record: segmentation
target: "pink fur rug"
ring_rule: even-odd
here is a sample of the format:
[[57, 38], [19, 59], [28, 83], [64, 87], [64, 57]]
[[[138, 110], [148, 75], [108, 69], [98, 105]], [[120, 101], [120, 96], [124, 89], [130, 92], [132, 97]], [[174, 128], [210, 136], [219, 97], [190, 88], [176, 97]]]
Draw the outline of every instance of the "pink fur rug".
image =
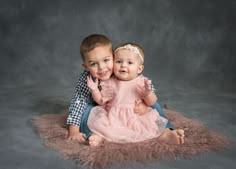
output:
[[100, 167], [102, 168], [109, 165], [117, 163], [136, 162], [147, 162], [157, 160], [173, 160], [177, 157], [188, 158], [201, 153], [222, 150], [230, 145], [230, 140], [221, 134], [208, 129], [205, 125], [196, 120], [190, 119], [185, 117], [179, 113], [164, 108], [164, 111], [174, 127], [177, 128], [181, 128], [185, 130], [185, 143], [181, 145], [172, 145], [153, 139], [137, 143], [119, 144], [117, 143], [105, 142], [100, 147], [92, 148], [86, 144], [81, 144], [75, 141], [66, 140], [68, 131], [65, 123], [67, 115], [67, 113], [61, 114], [49, 114], [43, 115], [33, 118], [33, 123], [42, 139], [47, 147], [57, 150], [62, 153], [64, 158], [72, 159], [81, 164], [92, 167]]

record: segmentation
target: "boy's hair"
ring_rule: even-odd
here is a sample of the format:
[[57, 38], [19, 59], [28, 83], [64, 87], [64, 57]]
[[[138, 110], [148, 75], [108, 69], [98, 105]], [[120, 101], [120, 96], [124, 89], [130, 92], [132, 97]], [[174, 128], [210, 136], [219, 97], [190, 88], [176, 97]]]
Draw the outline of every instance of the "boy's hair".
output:
[[84, 61], [85, 61], [85, 57], [86, 53], [90, 52], [91, 51], [95, 48], [99, 46], [110, 46], [111, 48], [111, 52], [112, 50], [112, 43], [110, 39], [104, 35], [98, 34], [92, 34], [88, 36], [84, 39], [83, 40], [80, 46], [80, 53], [83, 60]]
[[128, 42], [121, 44], [117, 46], [114, 50], [115, 51], [119, 48], [121, 48], [128, 45], [131, 45], [137, 48], [142, 56], [143, 60], [144, 58], [144, 52], [143, 48], [139, 45], [135, 43], [131, 42]]

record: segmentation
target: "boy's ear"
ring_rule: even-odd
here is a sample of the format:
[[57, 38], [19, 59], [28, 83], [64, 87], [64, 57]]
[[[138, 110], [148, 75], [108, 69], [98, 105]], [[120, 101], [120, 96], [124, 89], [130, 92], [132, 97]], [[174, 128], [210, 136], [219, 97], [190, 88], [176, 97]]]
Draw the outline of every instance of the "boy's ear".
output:
[[82, 66], [86, 69], [87, 69], [87, 65], [83, 63]]
[[142, 72], [144, 69], [144, 65], [140, 65], [138, 70], [138, 74], [142, 73]]

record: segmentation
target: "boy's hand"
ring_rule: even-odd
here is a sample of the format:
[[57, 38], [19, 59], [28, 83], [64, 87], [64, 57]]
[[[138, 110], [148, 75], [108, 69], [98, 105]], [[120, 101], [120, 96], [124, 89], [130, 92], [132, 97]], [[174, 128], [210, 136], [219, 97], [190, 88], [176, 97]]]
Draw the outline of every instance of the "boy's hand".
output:
[[134, 113], [141, 116], [141, 115], [145, 114], [148, 110], [149, 107], [143, 102], [137, 103], [139, 102], [135, 102]]
[[144, 86], [142, 86], [138, 85], [137, 87], [137, 91], [139, 95], [141, 98], [145, 98], [145, 96], [148, 96], [152, 91], [151, 84], [151, 80], [148, 80], [146, 77], [144, 81]]
[[71, 140], [75, 140], [80, 142], [84, 142], [86, 138], [86, 135], [85, 134], [80, 132], [79, 130], [79, 126], [74, 125], [70, 125], [69, 128], [69, 132], [68, 139]]
[[85, 142], [86, 136], [84, 133], [78, 132], [76, 133], [71, 133], [68, 138], [70, 140], [74, 140], [80, 142]]
[[87, 76], [87, 86], [88, 86], [90, 90], [94, 90], [98, 89], [98, 78], [96, 78], [95, 83], [93, 80], [91, 76]]

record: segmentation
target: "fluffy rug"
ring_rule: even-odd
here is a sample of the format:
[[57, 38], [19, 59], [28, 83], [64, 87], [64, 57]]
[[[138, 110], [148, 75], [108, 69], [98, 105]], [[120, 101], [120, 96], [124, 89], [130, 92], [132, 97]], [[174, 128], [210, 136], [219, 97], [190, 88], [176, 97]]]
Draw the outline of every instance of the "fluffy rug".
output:
[[86, 144], [80, 144], [74, 141], [68, 141], [67, 138], [68, 131], [65, 124], [67, 113], [61, 114], [49, 114], [43, 115], [33, 118], [33, 123], [44, 142], [47, 147], [57, 150], [62, 152], [64, 158], [69, 158], [80, 164], [92, 167], [102, 168], [115, 163], [138, 162], [147, 162], [155, 160], [170, 160], [178, 158], [176, 157], [188, 158], [201, 153], [215, 151], [219, 151], [230, 146], [230, 140], [221, 134], [208, 129], [207, 127], [198, 121], [191, 119], [185, 117], [179, 113], [172, 111], [168, 109], [164, 109], [164, 111], [174, 127], [177, 128], [181, 128], [185, 130], [185, 143], [181, 145], [172, 145], [153, 139], [137, 143], [122, 144], [106, 142], [100, 146], [95, 148], [91, 148]]

